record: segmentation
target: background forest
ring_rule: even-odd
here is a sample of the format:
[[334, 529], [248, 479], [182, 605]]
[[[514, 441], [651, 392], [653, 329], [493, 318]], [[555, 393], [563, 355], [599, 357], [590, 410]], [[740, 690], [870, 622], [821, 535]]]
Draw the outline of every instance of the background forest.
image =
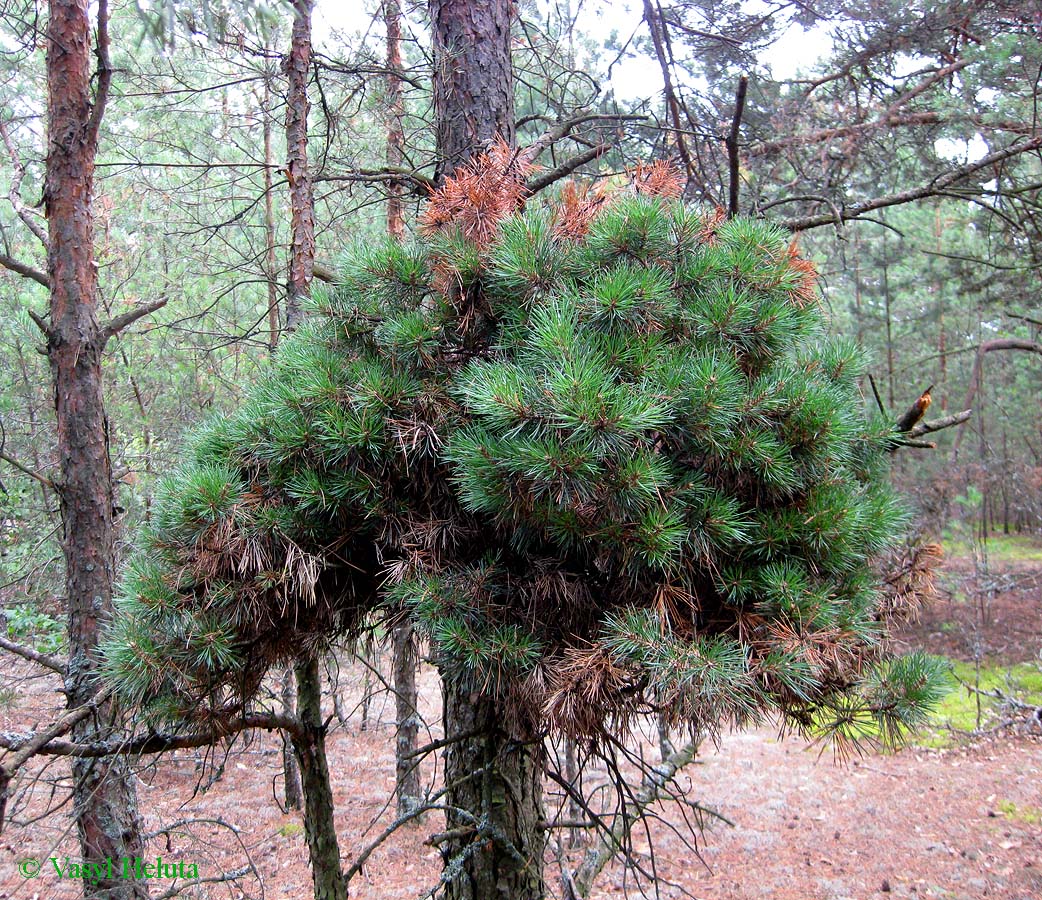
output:
[[[969, 612], [954, 624], [977, 692], [972, 728], [983, 730], [981, 702], [997, 704], [1005, 724], [1037, 720], [1038, 696], [988, 673], [1038, 659], [1038, 572], [1018, 569], [1036, 559], [1042, 520], [1042, 306], [1039, 302], [1042, 136], [1037, 118], [1042, 76], [1042, 9], [1036, 2], [652, 2], [404, 2], [392, 0], [351, 11], [335, 2], [115, 2], [90, 8], [91, 80], [84, 85], [97, 116], [92, 208], [105, 429], [111, 458], [113, 557], [119, 568], [152, 520], [164, 476], [184, 463], [186, 435], [215, 415], [233, 415], [263, 383], [276, 348], [331, 297], [351, 258], [388, 239], [430, 241], [422, 220], [430, 196], [477, 147], [453, 155], [437, 68], [445, 59], [438, 16], [454, 8], [511, 21], [513, 145], [524, 150], [520, 195], [528, 212], [595, 199], [655, 175], [653, 160], [669, 160], [680, 196], [721, 220], [737, 213], [778, 225], [817, 269], [829, 333], [867, 350], [869, 375], [858, 386], [864, 414], [895, 422], [917, 400], [944, 429], [913, 432], [892, 458], [892, 485], [914, 510], [912, 545], [940, 543], [959, 560], [951, 590], [970, 598]], [[5, 623], [0, 638], [18, 678], [0, 699], [8, 706], [43, 696], [39, 671], [64, 675], [70, 710], [78, 690], [76, 655], [93, 660], [98, 635], [78, 635], [70, 602], [68, 500], [61, 412], [55, 414], [56, 347], [54, 233], [48, 230], [48, 129], [62, 85], [47, 66], [55, 9], [86, 4], [0, 0], [0, 597]], [[401, 793], [422, 718], [430, 719], [431, 671], [415, 686], [415, 638], [393, 622], [332, 652], [325, 667], [283, 667], [265, 681], [262, 718], [235, 722], [234, 732], [305, 722], [282, 747], [291, 794], [294, 756], [325, 768], [325, 749], [309, 757], [302, 734], [325, 719], [368, 728], [372, 698], [391, 680], [397, 693], [399, 816], [414, 817], [420, 787]], [[654, 797], [620, 799], [622, 831], [608, 815], [591, 863], [559, 883], [562, 897], [587, 896], [610, 856], [621, 856], [645, 885], [658, 881], [630, 842], [629, 825]], [[68, 776], [27, 770], [13, 783], [26, 758], [0, 772], [11, 834], [45, 813], [61, 816]], [[1026, 646], [1000, 660], [988, 658], [989, 602], [1004, 590], [1019, 590], [1031, 580]], [[363, 868], [346, 850], [323, 883], [316, 808], [306, 807], [315, 897], [340, 897]], [[568, 789], [582, 766], [582, 744], [561, 740], [562, 820], [592, 815]], [[665, 792], [699, 747], [694, 737], [677, 756], [668, 721], [648, 721], [669, 770]], [[199, 786], [217, 784], [228, 761], [195, 749]], [[257, 873], [229, 866], [218, 883], [239, 889]], [[71, 733], [81, 747], [111, 740], [103, 730]], [[8, 732], [3, 745], [16, 756], [33, 742]], [[640, 783], [642, 756], [617, 763]], [[561, 859], [581, 848], [569, 837], [556, 843]], [[135, 886], [89, 896], [144, 896]], [[60, 799], [40, 801], [40, 785], [56, 785]], [[50, 720], [40, 712], [13, 729]], [[993, 575], [1007, 552], [1014, 568]], [[436, 847], [458, 840], [451, 826]]]

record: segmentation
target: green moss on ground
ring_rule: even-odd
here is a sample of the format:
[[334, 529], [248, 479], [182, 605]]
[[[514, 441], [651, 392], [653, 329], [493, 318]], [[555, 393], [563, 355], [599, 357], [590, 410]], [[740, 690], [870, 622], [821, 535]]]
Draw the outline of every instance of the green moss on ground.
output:
[[[1018, 534], [990, 536], [985, 542], [989, 563], [1011, 563], [1042, 562], [1042, 536], [1030, 534]], [[973, 542], [965, 536], [956, 534], [947, 536], [942, 541], [946, 557], [953, 558], [973, 556]]]
[[[949, 681], [950, 689], [941, 699], [930, 716], [930, 723], [915, 736], [914, 741], [917, 745], [929, 747], [950, 746], [958, 736], [954, 733], [974, 731], [978, 724], [978, 696], [966, 686], [977, 686], [977, 674], [972, 663], [946, 660], [950, 667]], [[1042, 704], [1042, 666], [1032, 663], [1021, 663], [1011, 667], [996, 665], [981, 665], [979, 688], [985, 691], [998, 689], [1014, 695], [1028, 703]], [[987, 727], [994, 700], [980, 696], [981, 725]]]

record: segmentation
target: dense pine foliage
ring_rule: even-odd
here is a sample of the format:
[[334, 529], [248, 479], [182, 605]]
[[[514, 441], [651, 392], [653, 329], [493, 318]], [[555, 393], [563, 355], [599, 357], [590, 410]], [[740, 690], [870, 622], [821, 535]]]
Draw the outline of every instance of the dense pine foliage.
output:
[[107, 672], [125, 699], [162, 720], [220, 716], [250, 700], [269, 664], [375, 623], [410, 615], [430, 641], [444, 673], [497, 696], [518, 734], [552, 728], [587, 737], [647, 710], [707, 730], [777, 712], [798, 728], [847, 736], [884, 734], [916, 720], [934, 693], [931, 667], [921, 656], [891, 661], [885, 654], [886, 603], [871, 561], [901, 536], [905, 515], [887, 483], [889, 425], [868, 421], [857, 381], [865, 365], [855, 344], [827, 337], [812, 267], [798, 256], [787, 235], [762, 221], [724, 218], [673, 202], [663, 172], [639, 173], [636, 190], [614, 195], [569, 193], [559, 205], [504, 218], [523, 164], [496, 154], [454, 180], [433, 200], [425, 242], [358, 249], [343, 264], [344, 282], [323, 297], [237, 413], [216, 421], [195, 437], [181, 469], [167, 480], [129, 570], [105, 652]]

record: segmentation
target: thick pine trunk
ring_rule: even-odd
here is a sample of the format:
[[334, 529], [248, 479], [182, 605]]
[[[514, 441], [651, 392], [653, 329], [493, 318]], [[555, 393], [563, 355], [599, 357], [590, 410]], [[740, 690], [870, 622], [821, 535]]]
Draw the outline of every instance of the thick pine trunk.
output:
[[295, 668], [297, 687], [297, 714], [302, 726], [302, 733], [292, 736], [299, 767], [304, 797], [304, 827], [311, 865], [315, 900], [347, 900], [347, 886], [342, 869], [334, 819], [334, 804], [325, 749], [325, 728], [321, 707], [321, 678], [318, 659], [297, 661]]
[[[447, 737], [471, 733], [473, 737], [450, 744], [444, 760], [448, 805], [446, 839], [441, 848], [446, 858], [447, 900], [540, 900], [544, 897], [542, 752], [541, 743], [527, 744], [516, 740], [504, 730], [504, 717], [497, 701], [480, 694], [449, 673], [443, 673], [444, 726]], [[511, 31], [514, 4], [509, 0], [492, 0], [478, 5], [468, 0], [429, 0], [434, 52], [433, 90], [436, 125], [437, 183], [498, 137], [513, 145], [515, 139]]]
[[510, 49], [513, 3], [509, 0], [491, 0], [479, 4], [468, 0], [430, 0], [429, 7], [433, 30], [434, 67], [434, 98], [437, 158], [436, 181], [440, 181], [497, 137], [513, 145], [515, 137], [512, 64]]
[[[93, 654], [101, 626], [111, 611], [114, 561], [113, 489], [102, 381], [102, 356], [106, 337], [97, 320], [97, 270], [93, 258], [92, 196], [98, 131], [109, 74], [101, 71], [96, 106], [91, 102], [91, 28], [87, 0], [51, 0], [47, 39], [48, 108], [48, 146], [45, 193], [49, 237], [48, 270], [51, 285], [48, 357], [54, 384], [68, 618], [69, 659], [65, 687], [69, 709], [93, 702], [98, 692]], [[102, 759], [76, 759], [73, 763], [73, 808], [84, 862], [103, 870], [106, 860], [144, 855], [133, 780], [123, 756]], [[84, 882], [84, 896], [98, 900], [136, 900], [149, 896], [146, 883], [120, 879]], [[108, 702], [99, 702], [96, 714], [80, 721], [72, 731], [72, 740], [85, 744], [108, 738], [111, 710]], [[107, 65], [107, 8], [104, 2], [99, 6], [99, 58]]]
[[543, 863], [545, 834], [540, 825], [544, 822], [541, 742], [527, 743], [513, 738], [503, 727], [503, 714], [496, 701], [476, 692], [471, 693], [456, 679], [445, 677], [443, 692], [446, 737], [465, 734], [476, 735], [450, 744], [445, 754], [445, 773], [448, 805], [446, 839], [441, 848], [449, 871], [453, 876], [446, 888], [446, 900], [542, 900], [545, 894]]
[[302, 300], [310, 296], [315, 254], [315, 229], [313, 185], [308, 163], [308, 143], [307, 122], [310, 105], [307, 89], [312, 54], [311, 31], [313, 0], [293, 0], [294, 20], [289, 51], [283, 63], [287, 77], [287, 111], [286, 116], [287, 166], [291, 211], [291, 240], [286, 310], [286, 326], [289, 331], [295, 329], [302, 318]]

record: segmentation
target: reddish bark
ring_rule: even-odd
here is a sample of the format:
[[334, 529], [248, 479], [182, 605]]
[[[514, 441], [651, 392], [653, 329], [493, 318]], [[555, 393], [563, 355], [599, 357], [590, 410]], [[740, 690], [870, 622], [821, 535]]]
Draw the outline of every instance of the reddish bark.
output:
[[315, 231], [313, 184], [308, 162], [308, 144], [307, 121], [310, 108], [307, 86], [312, 54], [311, 31], [313, 0], [294, 0], [294, 21], [289, 52], [283, 63], [288, 82], [286, 125], [287, 147], [287, 174], [290, 192], [291, 218], [291, 239], [286, 310], [286, 325], [289, 330], [296, 328], [302, 316], [301, 299], [309, 296], [314, 273]]
[[[400, 50], [401, 32], [401, 10], [399, 0], [384, 0], [384, 16], [387, 35], [386, 42], [386, 61], [388, 72], [386, 90], [387, 114], [387, 146], [386, 159], [388, 167], [393, 170], [401, 167], [404, 157], [404, 138], [402, 124], [404, 109], [400, 72], [402, 63]], [[388, 186], [387, 226], [389, 234], [395, 239], [400, 241], [404, 238], [405, 228], [402, 199], [403, 187], [402, 182], [391, 182]]]
[[269, 348], [273, 351], [277, 348], [280, 332], [279, 295], [277, 284], [276, 234], [273, 189], [273, 178], [274, 158], [272, 146], [272, 131], [270, 117], [271, 108], [270, 85], [266, 78], [262, 100], [264, 167], [265, 252], [265, 270], [268, 292], [268, 314]]
[[[92, 195], [99, 128], [111, 77], [108, 59], [107, 0], [101, 0], [98, 12], [98, 78], [96, 95], [91, 96], [91, 31], [87, 0], [51, 0], [47, 35], [48, 143], [45, 196], [49, 235], [48, 272], [51, 291], [48, 355], [54, 384], [68, 612], [69, 659], [65, 687], [69, 709], [90, 703], [97, 693], [93, 656], [101, 625], [111, 608], [114, 559], [113, 491], [106, 416], [103, 401], [102, 356], [109, 329], [100, 327], [97, 318], [97, 269], [93, 257]], [[76, 759], [73, 764], [75, 816], [85, 863], [142, 855], [142, 847], [134, 788], [123, 756], [104, 760]], [[119, 878], [85, 885], [86, 896], [101, 898], [147, 898], [146, 884]], [[73, 740], [85, 743], [104, 738], [110, 713], [109, 704], [99, 702], [96, 714], [79, 721], [72, 731]]]

